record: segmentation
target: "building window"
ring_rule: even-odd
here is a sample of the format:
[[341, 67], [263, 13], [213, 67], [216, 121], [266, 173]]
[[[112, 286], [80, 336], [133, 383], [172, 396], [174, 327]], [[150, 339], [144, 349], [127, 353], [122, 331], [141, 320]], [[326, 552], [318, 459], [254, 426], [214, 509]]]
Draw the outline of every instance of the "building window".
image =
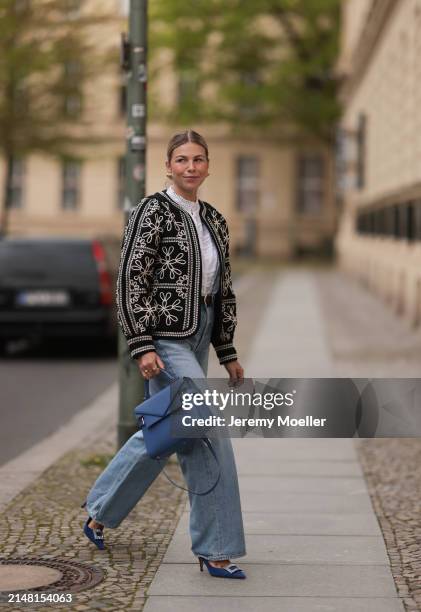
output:
[[66, 17], [70, 20], [79, 18], [81, 14], [81, 0], [64, 0], [63, 7]]
[[14, 109], [17, 117], [27, 116], [29, 111], [29, 100], [28, 89], [27, 84], [22, 82], [17, 82], [14, 91]]
[[421, 202], [419, 201], [415, 201], [414, 204], [414, 232], [415, 240], [421, 240]]
[[393, 206], [394, 224], [393, 223], [394, 227], [393, 233], [395, 238], [399, 238], [401, 233], [400, 220], [401, 217], [398, 204]]
[[81, 62], [74, 60], [69, 60], [64, 63], [63, 68], [63, 82], [65, 94], [64, 95], [64, 114], [68, 117], [77, 117], [82, 112], [82, 95], [78, 84], [81, 82], [82, 72], [82, 66]]
[[118, 103], [119, 115], [121, 117], [126, 117], [127, 111], [127, 87], [126, 83], [122, 83], [124, 84], [121, 84], [118, 91], [119, 97]]
[[64, 110], [66, 116], [70, 117], [74, 117], [79, 116], [82, 108], [82, 101], [81, 97], [79, 93], [74, 92], [70, 94], [65, 97], [65, 106]]
[[418, 201], [409, 201], [401, 203], [382, 207], [373, 212], [366, 211], [362, 211], [358, 214], [356, 227], [358, 233], [392, 237], [396, 239], [404, 239], [413, 242], [421, 239], [421, 203]]
[[10, 179], [9, 181], [7, 199], [7, 204], [8, 208], [13, 208], [15, 209], [23, 207], [23, 191], [25, 176], [25, 171], [26, 169], [24, 160], [19, 158], [13, 158], [11, 165]]
[[325, 164], [324, 157], [320, 154], [305, 154], [299, 156], [297, 164], [297, 209], [299, 213], [308, 214], [318, 214], [322, 211], [324, 196], [325, 168]]
[[356, 184], [357, 188], [361, 190], [365, 187], [366, 181], [366, 175], [365, 171], [366, 163], [366, 137], [367, 121], [365, 113], [361, 113], [358, 118], [357, 141], [357, 153], [356, 176]]
[[62, 209], [67, 210], [74, 210], [78, 207], [80, 200], [80, 186], [81, 164], [78, 160], [64, 160], [62, 167]]
[[117, 167], [117, 203], [118, 209], [123, 210], [124, 208], [125, 195], [126, 183], [126, 160], [125, 156], [123, 156], [118, 158]]
[[198, 94], [198, 81], [196, 71], [190, 70], [185, 69], [180, 71], [180, 75], [178, 81], [178, 89], [177, 96], [179, 105], [184, 104], [188, 104], [197, 103], [196, 99]]
[[261, 103], [259, 99], [259, 89], [263, 83], [257, 71], [250, 71], [248, 72], [241, 72], [239, 76], [239, 85], [243, 95], [242, 101], [239, 109], [239, 113], [242, 119], [246, 121], [252, 121], [257, 118], [261, 109]]
[[259, 159], [255, 156], [241, 156], [237, 158], [236, 171], [236, 207], [239, 211], [248, 213], [252, 212], [256, 209], [259, 199]]
[[15, 13], [20, 14], [18, 13], [23, 13], [29, 9], [29, 1], [31, 0], [15, 0], [13, 7], [15, 11]]
[[415, 222], [415, 207], [413, 202], [409, 202], [406, 206], [406, 236], [408, 241], [412, 241], [415, 240], [416, 233]]

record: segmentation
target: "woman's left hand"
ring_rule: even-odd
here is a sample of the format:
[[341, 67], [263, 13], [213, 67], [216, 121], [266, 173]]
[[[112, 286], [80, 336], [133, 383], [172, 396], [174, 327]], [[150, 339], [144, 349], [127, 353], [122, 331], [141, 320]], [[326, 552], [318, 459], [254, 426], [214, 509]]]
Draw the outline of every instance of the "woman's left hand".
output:
[[230, 380], [230, 384], [233, 386], [237, 386], [243, 383], [244, 377], [244, 371], [241, 365], [238, 360], [234, 360], [236, 361], [231, 361], [225, 364], [224, 365], [229, 374]]

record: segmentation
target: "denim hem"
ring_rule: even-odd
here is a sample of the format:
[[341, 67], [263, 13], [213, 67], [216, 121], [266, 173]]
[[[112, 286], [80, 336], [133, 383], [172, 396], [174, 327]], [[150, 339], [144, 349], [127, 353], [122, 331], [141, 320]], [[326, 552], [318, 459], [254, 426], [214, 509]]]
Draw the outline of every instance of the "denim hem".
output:
[[200, 557], [199, 556], [203, 557], [208, 560], [213, 561], [217, 561], [222, 560], [242, 557], [246, 555], [247, 554], [244, 548], [243, 551], [234, 553], [229, 553], [213, 554], [209, 554], [193, 553], [196, 557]]
[[122, 520], [118, 523], [114, 524], [107, 523], [107, 521], [105, 521], [99, 518], [95, 514], [90, 512], [88, 506], [86, 506], [86, 509], [90, 518], [100, 523], [105, 527], [107, 528], [114, 529], [118, 527], [121, 524]]

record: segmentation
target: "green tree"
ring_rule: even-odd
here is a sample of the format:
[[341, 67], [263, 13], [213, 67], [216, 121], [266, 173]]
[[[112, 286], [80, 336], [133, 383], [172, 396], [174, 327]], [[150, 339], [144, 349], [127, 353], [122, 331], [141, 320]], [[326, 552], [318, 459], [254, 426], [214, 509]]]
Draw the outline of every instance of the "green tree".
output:
[[88, 142], [87, 128], [92, 124], [84, 115], [83, 92], [85, 84], [96, 74], [101, 67], [108, 64], [111, 56], [109, 48], [97, 49], [93, 39], [94, 28], [109, 22], [111, 17], [104, 14], [85, 14], [81, 0], [2, 0], [0, 7], [0, 153], [5, 162], [5, 177], [1, 211], [0, 231], [5, 233], [12, 186], [12, 174], [15, 161], [34, 151], [40, 151], [56, 155], [71, 155], [75, 145]]
[[[340, 112], [336, 97], [337, 84], [334, 74], [334, 65], [338, 52], [339, 0], [223, 0], [154, 0], [151, 4], [151, 22], [150, 47], [153, 54], [164, 48], [171, 49], [173, 68], [180, 76], [182, 84], [188, 82], [176, 106], [168, 112], [154, 99], [151, 111], [171, 122], [212, 121], [228, 121], [236, 131], [251, 126], [274, 129], [284, 136], [309, 134], [328, 141], [332, 140], [334, 126]], [[208, 91], [214, 91], [216, 95], [207, 95]]]

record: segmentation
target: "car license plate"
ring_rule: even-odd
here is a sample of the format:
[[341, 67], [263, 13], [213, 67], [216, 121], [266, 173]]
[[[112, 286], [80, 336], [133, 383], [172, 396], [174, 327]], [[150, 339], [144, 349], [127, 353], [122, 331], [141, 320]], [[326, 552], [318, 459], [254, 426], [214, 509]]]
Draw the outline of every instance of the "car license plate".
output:
[[69, 305], [70, 301], [70, 296], [68, 292], [63, 290], [30, 290], [19, 292], [16, 297], [16, 301], [17, 305], [25, 307], [32, 307], [55, 306], [63, 307]]

